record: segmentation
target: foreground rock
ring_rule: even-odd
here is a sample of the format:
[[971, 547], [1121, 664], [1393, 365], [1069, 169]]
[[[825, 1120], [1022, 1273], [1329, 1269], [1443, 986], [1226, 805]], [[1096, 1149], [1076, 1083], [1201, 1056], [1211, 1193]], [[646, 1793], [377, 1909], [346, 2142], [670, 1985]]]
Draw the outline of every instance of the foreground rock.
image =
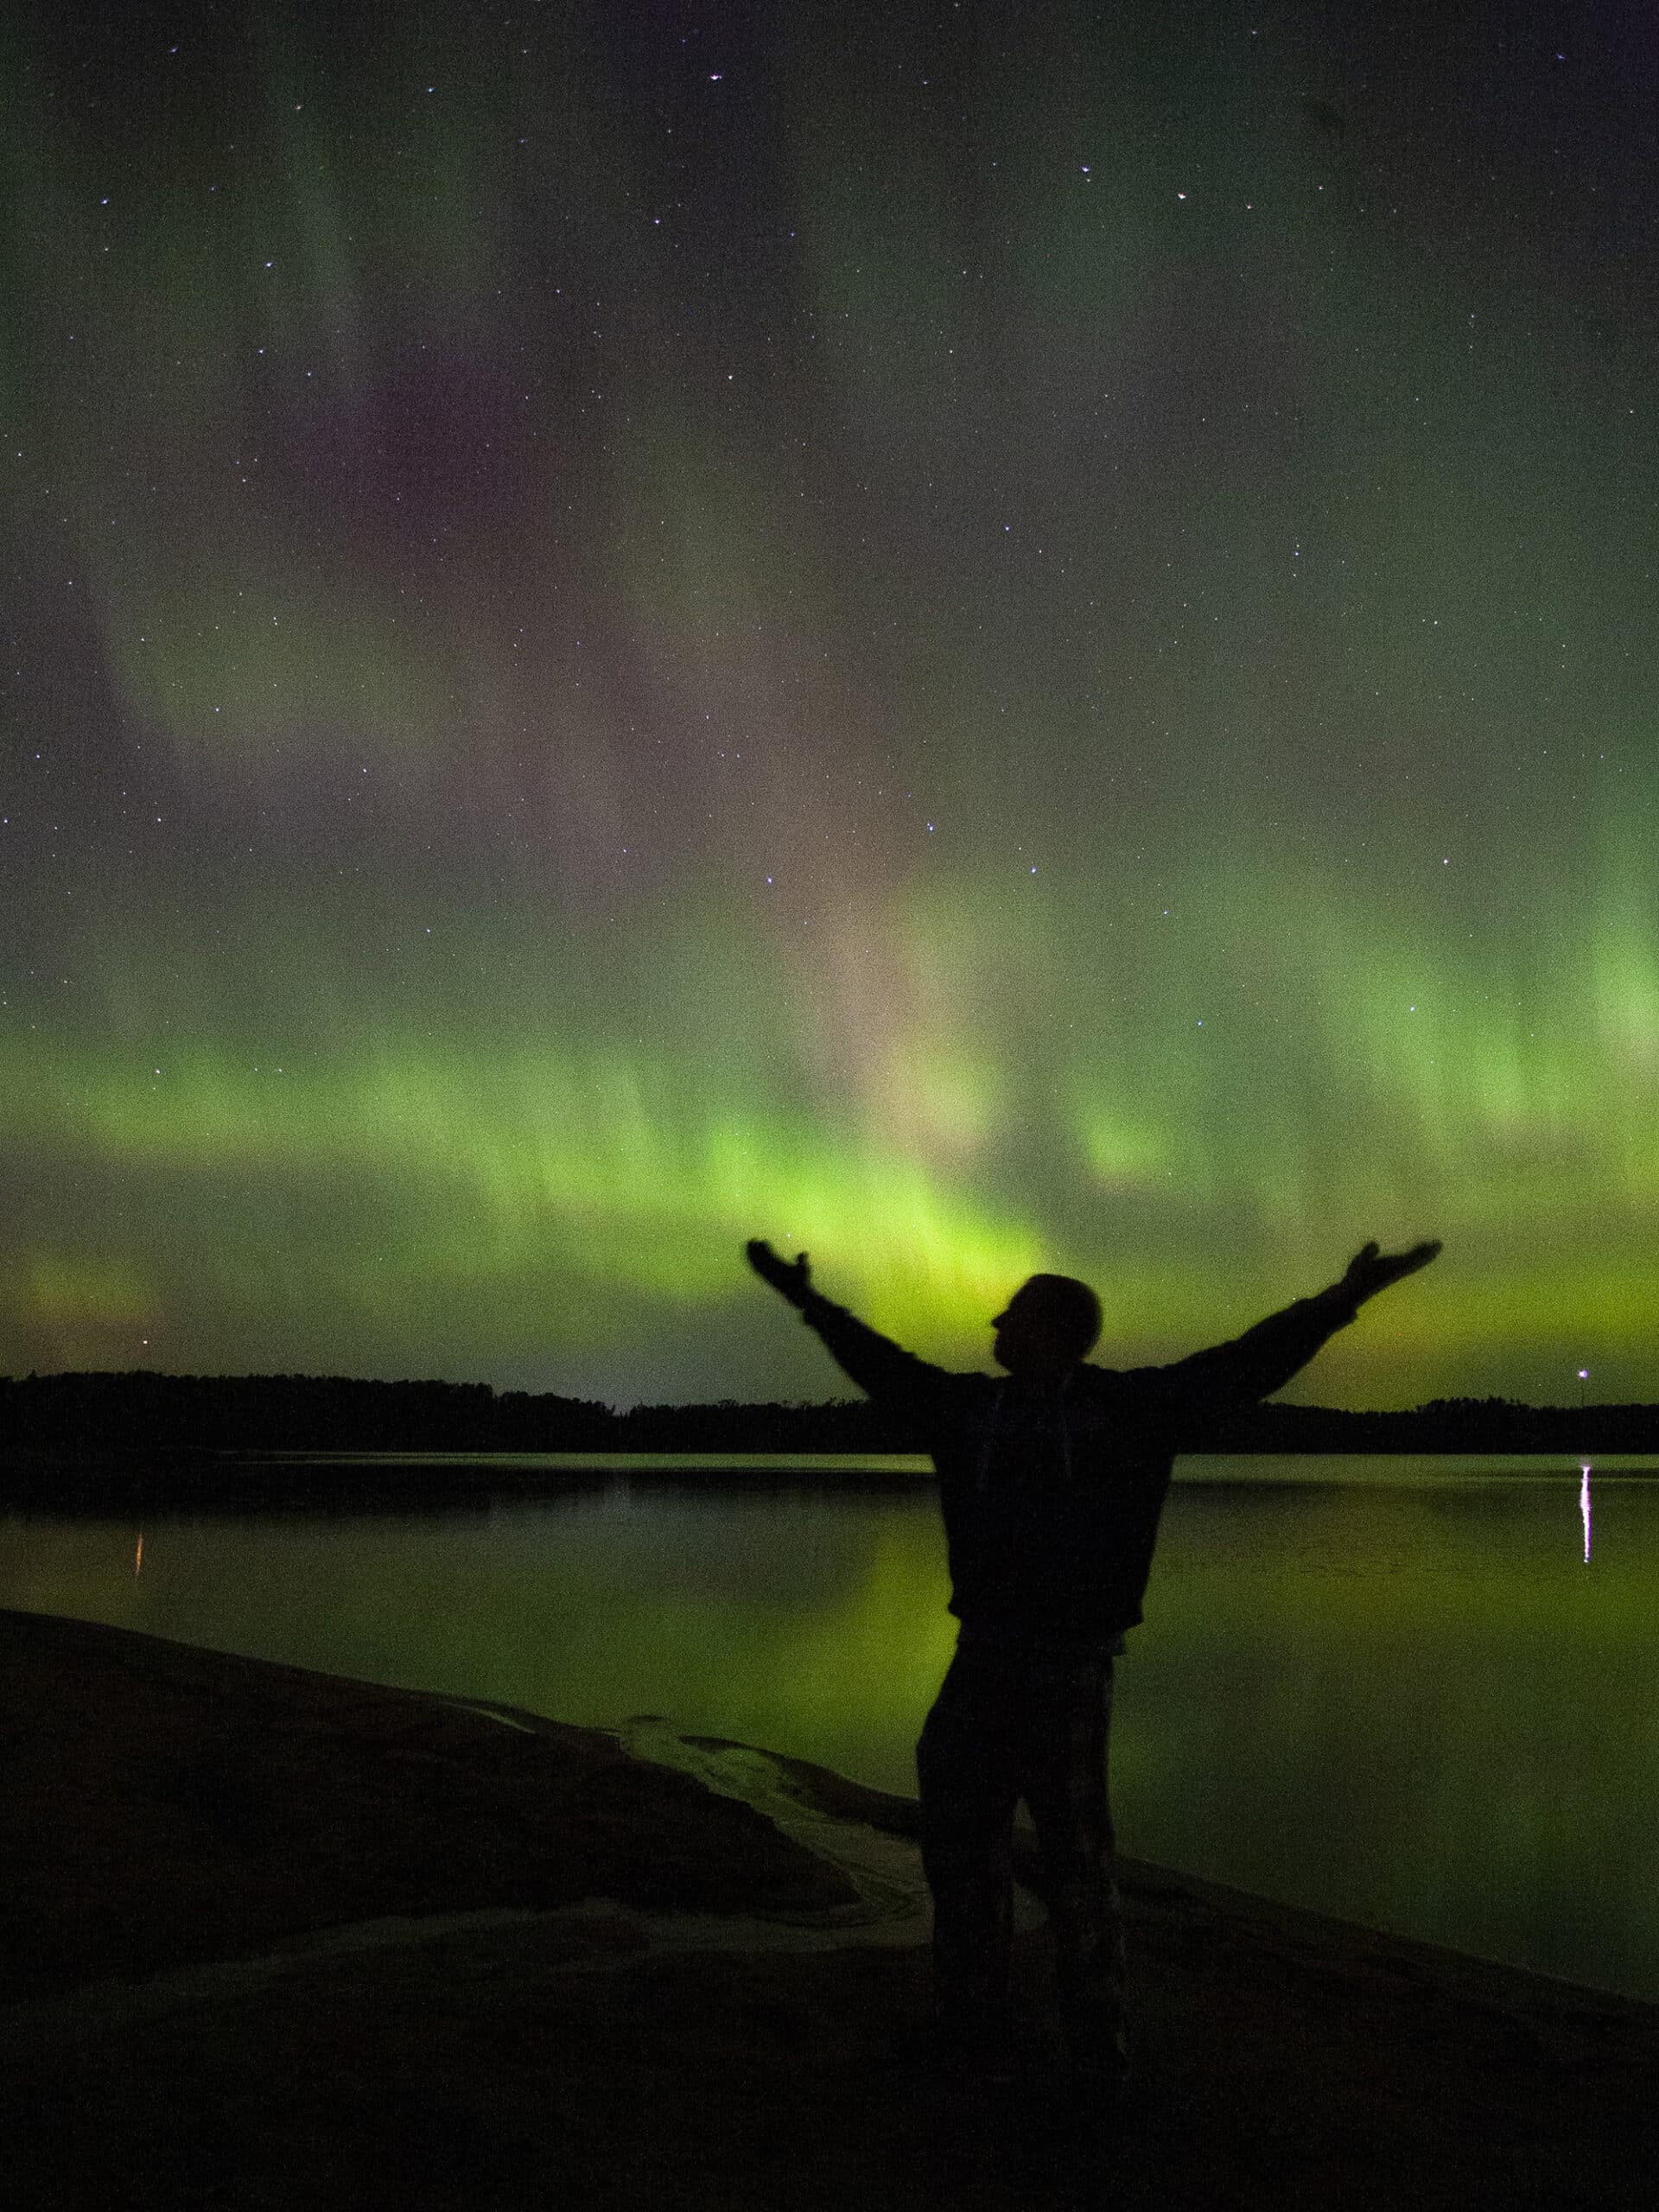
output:
[[1059, 2090], [1038, 1932], [1020, 1939], [1027, 2074], [1004, 2098], [963, 2097], [931, 2073], [914, 1808], [805, 1767], [642, 1724], [619, 1738], [516, 1713], [319, 1676], [43, 1617], [0, 1613], [1, 2110], [8, 2207], [385, 2207], [826, 2208], [1273, 2207], [1643, 2208], [1655, 2203], [1656, 2011], [1496, 1969], [1140, 1869], [1128, 1885], [1143, 2100], [1115, 2137], [1081, 2128]]

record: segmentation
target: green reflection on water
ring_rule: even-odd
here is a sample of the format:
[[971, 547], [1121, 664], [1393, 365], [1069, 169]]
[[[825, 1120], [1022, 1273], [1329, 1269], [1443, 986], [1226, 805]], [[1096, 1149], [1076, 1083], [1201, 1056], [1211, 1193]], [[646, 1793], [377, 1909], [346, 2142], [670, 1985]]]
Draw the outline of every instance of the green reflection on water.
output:
[[1659, 1753], [1652, 1630], [1659, 1538], [1659, 1485], [1610, 1479], [1596, 1491], [1594, 1555], [1585, 1564], [1577, 1469], [1547, 1482], [1481, 1481], [1408, 1487], [1177, 1489], [1165, 1526], [1151, 1624], [1135, 1641], [1113, 1758], [1129, 1845], [1145, 1855], [1336, 1913], [1639, 1993], [1659, 1994]]
[[36, 1520], [11, 1525], [0, 1561], [0, 1604], [83, 1618], [343, 1674], [496, 1700], [583, 1724], [611, 1726], [640, 1712], [797, 1753], [900, 1790], [913, 1790], [912, 1740], [953, 1647], [941, 1535], [931, 1495], [704, 1494], [617, 1485], [562, 1502], [510, 1505], [473, 1517], [175, 1518], [150, 1524], [137, 1574], [137, 1524]]
[[[1578, 1466], [1522, 1482], [1443, 1466], [1414, 1481], [1399, 1464], [1301, 1469], [1289, 1483], [1213, 1462], [1173, 1491], [1147, 1612], [1122, 1670], [1113, 1779], [1125, 1850], [1296, 1902], [1635, 1993], [1659, 1997], [1659, 1721], [1651, 1639], [1659, 1542], [1659, 1481], [1596, 1478], [1593, 1558], [1583, 1561]], [[643, 1712], [810, 1758], [891, 1789], [913, 1788], [912, 1742], [951, 1650], [942, 1538], [930, 1494], [669, 1490], [623, 1481], [552, 1502], [507, 1504], [467, 1516], [162, 1520], [147, 1526], [139, 1573], [134, 1522], [0, 1521], [0, 1604], [99, 1619], [256, 1656], [518, 1705], [600, 1726]]]

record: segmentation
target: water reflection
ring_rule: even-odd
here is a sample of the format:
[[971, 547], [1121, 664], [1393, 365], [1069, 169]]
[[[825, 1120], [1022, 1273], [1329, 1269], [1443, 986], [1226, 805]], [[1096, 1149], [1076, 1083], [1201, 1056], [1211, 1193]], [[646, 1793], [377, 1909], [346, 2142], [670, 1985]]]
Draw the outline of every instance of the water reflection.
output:
[[1583, 1536], [1583, 1560], [1585, 1564], [1590, 1563], [1592, 1554], [1592, 1535], [1591, 1464], [1582, 1465], [1580, 1494], [1580, 1504]]
[[[1659, 1480], [1612, 1463], [1556, 1462], [1529, 1481], [1461, 1468], [1329, 1465], [1274, 1482], [1262, 1465], [1199, 1467], [1175, 1486], [1147, 1607], [1122, 1672], [1114, 1772], [1126, 1850], [1276, 1896], [1639, 1994], [1659, 1997], [1659, 1713], [1652, 1654]], [[474, 1695], [601, 1726], [641, 1713], [816, 1759], [887, 1789], [913, 1789], [912, 1739], [950, 1656], [942, 1536], [926, 1491], [667, 1488], [607, 1474], [602, 1485], [451, 1513], [66, 1519], [0, 1517], [0, 1605], [71, 1614], [333, 1671]], [[1561, 1516], [1576, 1473], [1584, 1542], [1564, 1542]], [[1591, 1475], [1598, 1481], [1597, 1574], [1589, 1578]]]
[[1659, 1916], [1653, 1902], [1659, 1768], [1652, 1649], [1659, 1491], [1651, 1483], [1605, 1479], [1595, 1579], [1560, 1540], [1562, 1483], [1484, 1482], [1409, 1490], [1235, 1492], [1192, 1515], [1193, 1493], [1177, 1492], [1156, 1586], [1157, 1614], [1130, 1662], [1118, 1764], [1146, 1854], [1332, 1910], [1605, 1985], [1659, 1995]]

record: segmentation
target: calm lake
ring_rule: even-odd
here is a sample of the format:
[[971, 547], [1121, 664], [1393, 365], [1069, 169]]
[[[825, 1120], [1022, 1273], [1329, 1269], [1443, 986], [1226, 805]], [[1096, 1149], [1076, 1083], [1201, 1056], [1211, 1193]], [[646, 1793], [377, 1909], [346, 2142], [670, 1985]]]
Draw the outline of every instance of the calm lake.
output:
[[[1659, 1992], [1659, 1473], [1649, 1460], [1209, 1459], [1180, 1465], [1141, 1628], [1120, 1668], [1112, 1784], [1125, 1853], [1350, 1918], [1650, 1999]], [[71, 1615], [333, 1672], [499, 1700], [572, 1721], [610, 1726], [639, 1713], [802, 1756], [888, 1789], [913, 1793], [912, 1740], [951, 1653], [942, 1538], [929, 1489], [887, 1481], [916, 1462], [817, 1463], [786, 1485], [724, 1484], [708, 1469], [652, 1472], [636, 1459], [548, 1496], [490, 1499], [491, 1463], [479, 1461], [480, 1502], [467, 1510], [92, 1518], [0, 1513], [0, 1606]]]

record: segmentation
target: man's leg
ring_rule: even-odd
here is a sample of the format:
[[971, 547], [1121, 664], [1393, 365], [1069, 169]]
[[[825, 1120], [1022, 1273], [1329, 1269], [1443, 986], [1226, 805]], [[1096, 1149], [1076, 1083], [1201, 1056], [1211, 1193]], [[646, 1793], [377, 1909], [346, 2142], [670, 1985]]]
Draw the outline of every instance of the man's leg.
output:
[[1127, 2063], [1123, 2002], [1124, 1959], [1120, 1905], [1115, 1877], [1115, 1840], [1108, 1795], [1108, 1752], [1113, 1681], [1110, 1659], [1045, 1669], [1033, 1685], [1031, 1760], [1024, 1792], [1036, 1827], [1046, 1875], [1063, 2019], [1074, 2068], [1079, 2076], [1107, 2085], [1121, 2079]]
[[922, 1855], [934, 1908], [933, 1953], [941, 2024], [966, 2047], [993, 2044], [1007, 2033], [1013, 1907], [1010, 1841], [1017, 1787], [1012, 1770], [998, 1669], [980, 1655], [957, 1653], [924, 1728], [917, 1753], [922, 1821]]

